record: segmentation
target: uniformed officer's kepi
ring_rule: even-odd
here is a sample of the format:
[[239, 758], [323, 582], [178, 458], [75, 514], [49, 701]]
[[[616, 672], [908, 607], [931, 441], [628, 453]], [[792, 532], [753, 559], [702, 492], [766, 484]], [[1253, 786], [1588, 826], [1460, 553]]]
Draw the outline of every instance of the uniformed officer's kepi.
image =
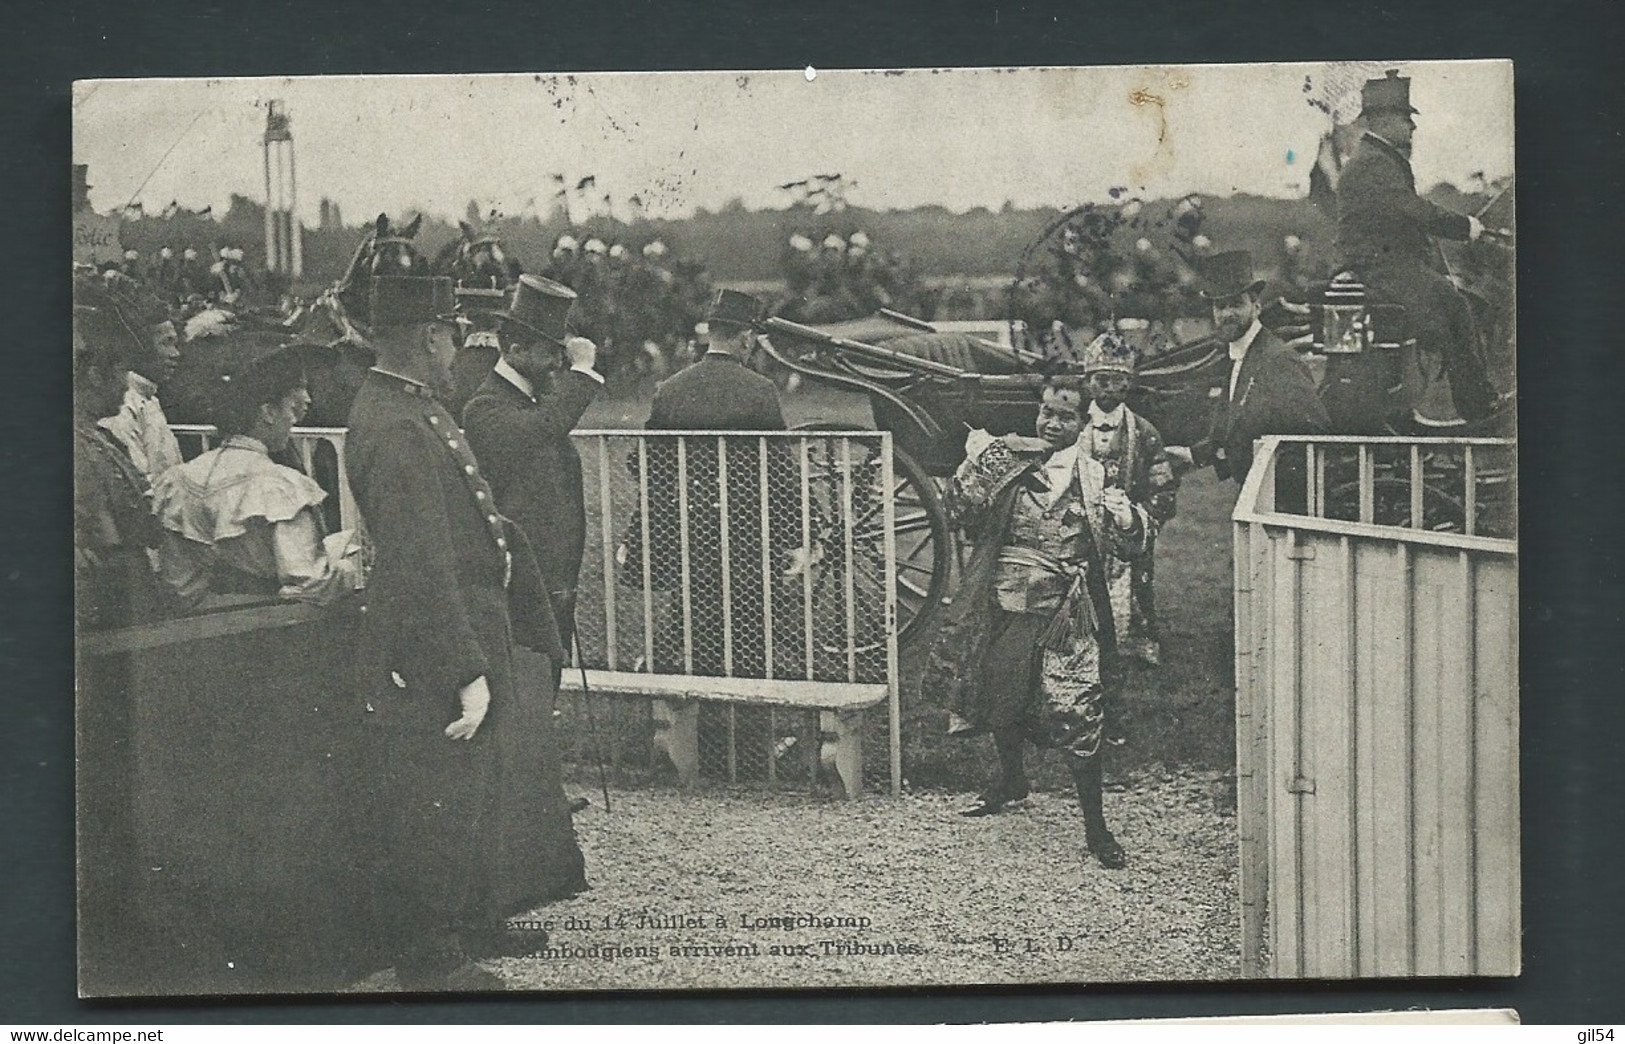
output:
[[1417, 112], [1410, 104], [1410, 79], [1399, 75], [1398, 70], [1389, 69], [1383, 78], [1367, 80], [1363, 85], [1361, 94], [1362, 114], [1387, 111], [1413, 114]]
[[1101, 372], [1117, 372], [1133, 376], [1136, 370], [1136, 350], [1128, 341], [1114, 331], [1108, 331], [1099, 335], [1085, 348], [1082, 358], [1082, 368], [1085, 375]]
[[1212, 255], [1200, 262], [1200, 274], [1203, 282], [1199, 291], [1202, 297], [1211, 300], [1220, 300], [1238, 296], [1244, 293], [1258, 294], [1266, 284], [1264, 280], [1254, 278], [1250, 253], [1246, 251], [1230, 251]]
[[562, 344], [569, 335], [566, 318], [578, 295], [570, 287], [552, 280], [527, 274], [521, 275], [514, 289], [514, 297], [508, 309], [500, 314], [504, 321], [515, 323], [553, 342]]
[[754, 328], [760, 320], [761, 304], [754, 296], [740, 291], [724, 288], [716, 291], [711, 303], [705, 320], [708, 326], [725, 325], [742, 328]]
[[439, 320], [454, 321], [456, 305], [452, 280], [448, 277], [418, 277], [380, 276], [373, 280], [370, 305], [371, 322], [374, 327], [407, 326]]

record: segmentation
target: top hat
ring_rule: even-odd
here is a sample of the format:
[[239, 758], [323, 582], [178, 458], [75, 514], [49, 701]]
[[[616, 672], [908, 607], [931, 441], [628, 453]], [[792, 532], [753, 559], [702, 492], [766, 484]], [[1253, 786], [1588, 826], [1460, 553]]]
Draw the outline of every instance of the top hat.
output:
[[513, 299], [506, 311], [498, 313], [506, 322], [515, 323], [553, 342], [562, 344], [569, 335], [566, 318], [578, 295], [567, 285], [524, 273], [515, 285]]
[[1094, 339], [1084, 350], [1082, 357], [1082, 368], [1085, 375], [1101, 372], [1116, 372], [1131, 375], [1135, 374], [1137, 354], [1135, 348], [1126, 340], [1115, 332], [1107, 331]]
[[1361, 88], [1362, 114], [1385, 111], [1412, 114], [1418, 112], [1410, 105], [1410, 79], [1399, 75], [1397, 70], [1389, 69], [1383, 78], [1367, 80]]
[[754, 328], [760, 319], [761, 305], [757, 298], [744, 292], [723, 288], [715, 292], [705, 319], [708, 326], [727, 325], [748, 329]]
[[1235, 297], [1245, 293], [1259, 294], [1266, 281], [1254, 278], [1250, 254], [1246, 251], [1230, 251], [1212, 255], [1200, 262], [1200, 274], [1203, 284], [1199, 291], [1201, 296], [1210, 300], [1216, 300]]
[[453, 321], [456, 306], [452, 280], [448, 277], [378, 276], [373, 281], [370, 303], [371, 320], [373, 327], [408, 326], [440, 320]]

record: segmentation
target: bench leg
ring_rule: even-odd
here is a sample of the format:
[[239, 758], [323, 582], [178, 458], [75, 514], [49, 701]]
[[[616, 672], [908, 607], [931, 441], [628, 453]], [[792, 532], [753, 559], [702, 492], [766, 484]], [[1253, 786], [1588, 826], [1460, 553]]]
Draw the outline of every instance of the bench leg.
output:
[[698, 726], [699, 706], [697, 701], [687, 700], [674, 701], [655, 699], [653, 703], [654, 732], [653, 743], [656, 750], [664, 753], [676, 769], [680, 786], [689, 789], [697, 785], [699, 776]]
[[864, 714], [862, 710], [829, 711], [820, 711], [820, 761], [825, 771], [833, 771], [840, 783], [844, 797], [856, 798], [862, 791], [862, 743]]

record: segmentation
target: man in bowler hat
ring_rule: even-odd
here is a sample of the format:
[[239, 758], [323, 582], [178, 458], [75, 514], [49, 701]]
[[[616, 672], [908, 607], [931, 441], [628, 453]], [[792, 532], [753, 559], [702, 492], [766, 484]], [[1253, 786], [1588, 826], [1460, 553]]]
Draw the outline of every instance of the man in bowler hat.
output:
[[376, 552], [356, 662], [358, 699], [363, 703], [364, 765], [368, 807], [362, 862], [370, 873], [369, 920], [404, 989], [500, 989], [501, 981], [472, 960], [509, 952], [516, 941], [502, 931], [506, 919], [585, 885], [561, 786], [545, 784], [547, 706], [540, 693], [517, 690], [512, 682], [514, 640], [556, 659], [563, 651], [527, 542], [502, 516], [463, 432], [438, 399], [451, 385], [453, 296], [448, 278], [379, 277], [373, 285], [371, 314], [377, 358], [351, 408], [347, 445], [351, 485]]
[[531, 275], [521, 275], [510, 306], [500, 314], [503, 341], [499, 360], [465, 407], [464, 420], [469, 441], [486, 470], [499, 509], [525, 532], [537, 557], [565, 646], [573, 633], [578, 576], [585, 546], [586, 524], [581, 460], [569, 436], [605, 381], [595, 368], [596, 346], [587, 338], [570, 336], [566, 319], [578, 295], [563, 284]]
[[1211, 303], [1216, 339], [1227, 345], [1230, 362], [1227, 381], [1215, 390], [1214, 411], [1208, 436], [1192, 446], [1168, 446], [1167, 455], [1189, 467], [1212, 466], [1220, 477], [1243, 482], [1252, 464], [1254, 440], [1264, 435], [1310, 435], [1328, 432], [1331, 423], [1306, 364], [1260, 322], [1260, 295], [1265, 283], [1254, 278], [1250, 255], [1244, 250], [1211, 255], [1201, 266], [1201, 295]]
[[[1478, 335], [1468, 305], [1447, 276], [1437, 269], [1439, 256], [1432, 237], [1457, 240], [1478, 239], [1486, 230], [1476, 217], [1457, 214], [1419, 197], [1410, 162], [1416, 110], [1410, 104], [1410, 80], [1389, 69], [1383, 78], [1366, 81], [1362, 90], [1362, 118], [1366, 129], [1355, 152], [1342, 169], [1337, 185], [1337, 250], [1341, 266], [1353, 269], [1373, 293], [1405, 308], [1408, 328], [1417, 341], [1418, 351], [1439, 357], [1452, 392], [1455, 410], [1466, 420], [1478, 420], [1493, 411], [1502, 401], [1486, 377]], [[1423, 418], [1442, 422], [1452, 417]]]

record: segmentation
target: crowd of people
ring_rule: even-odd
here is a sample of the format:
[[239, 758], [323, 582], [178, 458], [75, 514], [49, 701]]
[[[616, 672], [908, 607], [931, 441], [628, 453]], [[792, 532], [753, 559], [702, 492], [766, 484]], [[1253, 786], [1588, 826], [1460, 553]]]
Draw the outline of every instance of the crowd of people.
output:
[[[658, 387], [646, 424], [649, 431], [784, 429], [777, 387], [752, 369], [764, 302], [729, 289], [696, 303], [699, 273], [674, 273], [658, 240], [638, 249], [563, 236], [544, 276], [524, 275], [482, 308], [497, 356], [460, 412], [451, 410], [463, 304], [448, 277], [380, 275], [371, 280], [366, 322], [374, 358], [348, 413], [348, 478], [366, 531], [326, 531], [323, 489], [285, 455], [291, 433], [311, 403], [302, 348], [282, 345], [231, 356], [212, 397], [216, 448], [184, 461], [160, 399], [178, 352], [171, 297], [189, 290], [185, 255], [167, 269], [77, 276], [74, 299], [75, 578], [81, 631], [111, 631], [242, 595], [325, 606], [361, 598], [366, 607], [347, 688], [357, 714], [377, 727], [360, 760], [368, 831], [355, 861], [371, 892], [390, 898], [366, 911], [378, 955], [409, 989], [479, 989], [501, 985], [477, 959], [532, 951], [546, 941], [507, 925], [538, 903], [586, 888], [585, 868], [544, 738], [573, 628], [587, 520], [580, 462], [569, 436], [628, 347], [686, 334], [703, 317], [707, 339], [699, 359]], [[1196, 286], [1230, 359], [1205, 439], [1174, 446], [1127, 405], [1138, 365], [1136, 348], [1110, 331], [1084, 349], [1077, 372], [1045, 383], [1031, 435], [971, 431], [945, 503], [976, 549], [930, 640], [923, 690], [948, 708], [950, 735], [992, 735], [998, 769], [966, 816], [994, 816], [1027, 796], [1026, 745], [1060, 749], [1077, 785], [1087, 848], [1109, 869], [1130, 858], [1103, 818], [1101, 755], [1120, 739], [1120, 664], [1161, 662], [1153, 561], [1158, 531], [1175, 517], [1180, 473], [1203, 466], [1240, 483], [1260, 435], [1325, 433], [1331, 424], [1304, 362], [1260, 322], [1262, 284], [1242, 250], [1201, 257]], [[1451, 382], [1482, 409], [1453, 311], [1420, 298], [1445, 292], [1385, 255], [1380, 244], [1474, 229], [1416, 207], [1367, 212], [1401, 172], [1409, 96], [1390, 77], [1367, 84], [1371, 142], [1344, 177], [1354, 181], [1339, 227], [1373, 281], [1395, 277], [1437, 329]], [[684, 551], [682, 577], [701, 616], [761, 585], [763, 548], [740, 543], [731, 575], [706, 534], [751, 528], [722, 520], [724, 509], [762, 518], [765, 506], [718, 494], [716, 472], [698, 458], [649, 485], [689, 495], [656, 497], [660, 511], [686, 499], [697, 552]], [[862, 235], [793, 242], [794, 291], [836, 298], [886, 289], [885, 266]], [[730, 646], [688, 651], [687, 673], [717, 673], [723, 661], [748, 674], [761, 634], [736, 613]], [[818, 549], [770, 538], [782, 576], [807, 568]], [[618, 559], [650, 561], [651, 549], [623, 545]], [[852, 303], [863, 310], [902, 302], [877, 296]], [[655, 316], [680, 315], [681, 328], [655, 326]]]
[[876, 245], [865, 231], [859, 229], [844, 237], [832, 230], [818, 238], [799, 232], [789, 237], [781, 259], [787, 290], [774, 313], [800, 323], [828, 323], [863, 317], [885, 308], [917, 316], [925, 313], [927, 301], [923, 282], [903, 258]]

